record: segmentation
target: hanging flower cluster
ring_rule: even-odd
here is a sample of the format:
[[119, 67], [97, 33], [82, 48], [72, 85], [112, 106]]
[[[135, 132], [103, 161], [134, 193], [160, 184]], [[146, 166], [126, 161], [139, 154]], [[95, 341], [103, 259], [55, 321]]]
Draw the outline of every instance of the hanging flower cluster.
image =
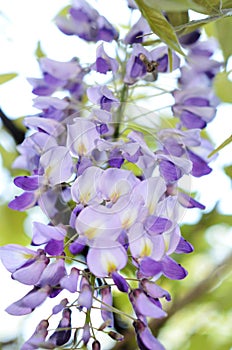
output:
[[[96, 60], [84, 68], [76, 57], [68, 62], [60, 62], [44, 57], [39, 60], [42, 75], [40, 79], [29, 79], [35, 95], [34, 106], [42, 111], [38, 115], [26, 117], [24, 122], [30, 132], [18, 149], [20, 154], [13, 166], [28, 171], [28, 175], [16, 177], [13, 183], [24, 191], [9, 203], [10, 208], [21, 211], [37, 206], [48, 216], [48, 224], [33, 222], [31, 249], [13, 244], [0, 248], [0, 259], [15, 280], [31, 287], [31, 291], [5, 309], [10, 315], [27, 315], [49, 298], [56, 298], [57, 302], [48, 318], [41, 321], [36, 328], [34, 333], [20, 349], [27, 350], [42, 348], [51, 349], [65, 345], [77, 349], [89, 344], [96, 350], [102, 347], [96, 335], [100, 332], [106, 333], [117, 342], [124, 338], [114, 330], [114, 313], [121, 313], [113, 305], [114, 293], [126, 293], [134, 313], [127, 316], [133, 322], [139, 349], [165, 349], [150, 331], [147, 318], [159, 319], [166, 316], [160, 299], [172, 300], [170, 294], [159, 285], [159, 277], [164, 276], [168, 279], [180, 280], [186, 277], [188, 271], [174, 260], [172, 254], [191, 253], [193, 246], [182, 237], [178, 222], [180, 207], [205, 209], [203, 205], [179, 188], [179, 181], [186, 176], [200, 177], [211, 172], [207, 156], [212, 148], [209, 142], [201, 137], [201, 131], [215, 115], [218, 102], [212, 90], [212, 81], [221, 64], [211, 58], [215, 48], [212, 41], [202, 41], [196, 32], [181, 39], [187, 58], [184, 63], [173, 51], [170, 68], [170, 54], [166, 45], [160, 44], [149, 51], [143, 46], [144, 34], [150, 32], [149, 25], [142, 16], [122, 40], [112, 25], [84, 0], [75, 0], [67, 15], [56, 19], [57, 27], [66, 35], [76, 35], [88, 42], [97, 42]], [[127, 103], [133, 101], [135, 88], [139, 83], [148, 84], [150, 89], [159, 87], [159, 78], [172, 70], [178, 73], [177, 88], [171, 92], [174, 99], [172, 113], [178, 120], [174, 128], [160, 128], [152, 130], [153, 141], [148, 144], [145, 133], [138, 128], [125, 127], [128, 120]], [[93, 72], [109, 77], [109, 84], [88, 85]], [[98, 327], [93, 326], [91, 316], [97, 302], [99, 306], [102, 320]], [[57, 313], [61, 314], [56, 331], [49, 331], [49, 318]], [[103, 42], [113, 42], [117, 54], [114, 59], [108, 55]], [[84, 313], [83, 327], [75, 326], [74, 312]], [[130, 267], [135, 276], [129, 278], [124, 267]], [[129, 2], [131, 12], [137, 6]], [[57, 92], [63, 93], [63, 97], [58, 97]], [[61, 297], [66, 290], [66, 297]]]

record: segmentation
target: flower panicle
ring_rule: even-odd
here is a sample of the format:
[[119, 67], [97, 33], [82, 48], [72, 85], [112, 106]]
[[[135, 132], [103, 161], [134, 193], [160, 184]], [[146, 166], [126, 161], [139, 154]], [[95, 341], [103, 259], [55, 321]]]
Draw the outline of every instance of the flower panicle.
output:
[[[220, 68], [220, 64], [212, 59], [214, 44], [210, 41], [202, 41], [199, 33], [190, 37], [181, 38], [186, 52], [186, 61], [182, 63], [177, 53], [172, 52], [172, 69], [180, 74], [175, 89], [169, 92], [175, 98], [171, 110], [178, 121], [174, 127], [166, 128], [154, 125], [148, 129], [134, 122], [133, 115], [140, 107], [136, 105], [136, 88], [141, 84], [147, 84], [147, 90], [156, 90], [163, 75], [171, 76], [167, 45], [159, 44], [150, 51], [141, 44], [147, 39], [142, 35], [148, 32], [150, 26], [142, 16], [122, 40], [114, 26], [84, 0], [74, 0], [67, 15], [55, 18], [58, 27], [65, 35], [75, 35], [85, 41], [97, 43], [95, 60], [86, 67], [82, 66], [79, 59], [74, 58], [67, 62], [60, 62], [44, 57], [39, 60], [42, 75], [40, 79], [28, 78], [36, 97], [33, 105], [41, 111], [37, 115], [25, 118], [24, 123], [31, 132], [18, 147], [19, 155], [12, 166], [28, 171], [29, 175], [16, 177], [13, 183], [23, 191], [8, 204], [12, 210], [24, 211], [36, 206], [48, 217], [48, 223], [33, 222], [31, 249], [12, 244], [0, 248], [0, 259], [15, 280], [32, 287], [26, 295], [6, 308], [11, 315], [24, 315], [32, 312], [49, 298], [59, 300], [53, 308], [51, 318], [62, 313], [57, 327], [53, 333], [49, 330], [49, 318], [40, 322], [32, 336], [24, 344], [21, 349], [53, 348], [67, 344], [82, 346], [91, 344], [93, 350], [98, 350], [102, 347], [96, 337], [97, 331], [103, 332], [116, 341], [123, 341], [123, 336], [115, 330], [115, 314], [122, 314], [132, 321], [139, 349], [164, 349], [148, 328], [148, 318], [160, 319], [167, 316], [162, 300], [171, 301], [171, 295], [160, 286], [160, 276], [172, 280], [180, 280], [186, 277], [187, 271], [173, 258], [173, 254], [187, 254], [193, 252], [193, 246], [181, 235], [179, 214], [180, 210], [205, 207], [179, 186], [180, 181], [185, 178], [205, 176], [211, 172], [207, 155], [212, 147], [209, 141], [202, 138], [200, 131], [215, 117], [218, 101], [213, 92], [212, 85], [213, 78]], [[127, 294], [127, 302], [132, 308], [134, 314], [127, 314], [115, 307], [114, 294]], [[99, 76], [107, 77], [111, 84], [88, 84], [93, 71]], [[104, 41], [120, 47], [120, 54], [113, 57], [108, 53]], [[102, 320], [100, 325], [93, 324], [92, 312], [99, 309]], [[75, 326], [75, 313], [82, 313], [84, 317], [82, 326]], [[132, 1], [127, 1], [131, 11], [138, 6]], [[62, 291], [69, 293], [67, 298], [59, 299]], [[57, 92], [62, 93], [64, 97], [59, 99]], [[150, 114], [142, 111], [142, 118]]]

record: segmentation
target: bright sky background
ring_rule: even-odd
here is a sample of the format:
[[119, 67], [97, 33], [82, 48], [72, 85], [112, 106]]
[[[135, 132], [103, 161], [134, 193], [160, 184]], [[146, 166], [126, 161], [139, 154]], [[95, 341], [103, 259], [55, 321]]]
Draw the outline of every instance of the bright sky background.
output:
[[[0, 45], [1, 49], [0, 60], [0, 73], [18, 72], [19, 77], [7, 83], [0, 86], [0, 105], [6, 114], [14, 118], [30, 114], [34, 114], [38, 111], [32, 107], [32, 100], [35, 96], [31, 94], [31, 85], [26, 81], [26, 77], [40, 77], [39, 67], [34, 54], [39, 40], [43, 50], [49, 58], [66, 62], [75, 56], [80, 56], [83, 62], [93, 62], [95, 57], [93, 44], [91, 46], [75, 37], [64, 36], [56, 27], [52, 21], [55, 16], [61, 9], [70, 3], [66, 0], [0, 0]], [[218, 159], [212, 165], [214, 170], [211, 175], [198, 179], [193, 180], [191, 186], [193, 191], [198, 189], [201, 193], [197, 198], [207, 206], [206, 211], [210, 211], [219, 200], [222, 213], [231, 214], [231, 181], [220, 170], [220, 166], [231, 164], [231, 145], [220, 152]], [[23, 318], [16, 318], [6, 315], [2, 310], [16, 299], [16, 292], [21, 297], [28, 289], [9, 279], [9, 275], [0, 265], [1, 285], [5, 282], [9, 288], [6, 296], [5, 287], [0, 289], [0, 317], [1, 321], [0, 340], [11, 334], [16, 334], [24, 325]], [[208, 127], [208, 131], [217, 146], [230, 136], [232, 125], [232, 106], [226, 105], [220, 107], [216, 118]], [[111, 22], [122, 24], [127, 23], [129, 13], [125, 1], [121, 0], [116, 1], [102, 0], [97, 1], [92, 0], [91, 3]], [[198, 216], [198, 210], [189, 211], [184, 217], [184, 221], [190, 222], [195, 220]], [[30, 336], [31, 331], [26, 332], [26, 336]]]

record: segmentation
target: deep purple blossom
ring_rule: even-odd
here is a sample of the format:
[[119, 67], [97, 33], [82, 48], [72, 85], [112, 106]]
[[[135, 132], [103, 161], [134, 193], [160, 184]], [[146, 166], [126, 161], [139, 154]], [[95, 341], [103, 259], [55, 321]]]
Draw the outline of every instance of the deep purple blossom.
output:
[[160, 308], [154, 303], [152, 301], [142, 290], [138, 289], [134, 289], [129, 293], [129, 297], [132, 304], [134, 310], [138, 318], [141, 316], [157, 318], [158, 319], [167, 316], [166, 312], [164, 311]]
[[182, 91], [175, 90], [173, 93], [175, 99], [175, 103], [173, 106], [173, 112], [176, 117], [179, 117], [183, 125], [184, 126], [189, 129], [194, 128], [198, 128], [203, 129], [215, 116], [216, 112], [216, 108], [218, 101], [211, 89], [201, 88], [193, 88]]
[[[126, 74], [124, 78], [124, 82], [128, 84], [133, 84], [139, 79], [143, 78], [149, 73], [158, 72], [162, 72], [162, 73], [170, 71], [168, 56], [168, 48], [165, 46], [158, 47], [151, 51], [146, 50], [141, 44], [133, 44], [133, 50], [129, 59], [126, 66]], [[180, 60], [178, 56], [174, 53], [172, 53], [172, 70], [179, 68]], [[152, 79], [156, 81], [156, 78]]]
[[68, 35], [76, 35], [83, 39], [87, 41], [91, 41], [96, 42], [102, 40], [109, 42], [118, 38], [118, 34], [114, 27], [109, 23], [105, 17], [99, 15], [99, 13], [84, 0], [73, 0], [73, 6], [70, 8], [68, 17], [60, 17], [62, 16], [56, 18], [56, 23], [59, 29], [64, 33]]
[[35, 331], [31, 337], [22, 345], [21, 350], [29, 350], [38, 349], [39, 345], [45, 342], [45, 339], [48, 333], [47, 327], [48, 329], [49, 324], [47, 320], [42, 320], [38, 325], [35, 330]]
[[[48, 342], [57, 346], [61, 346], [68, 342], [71, 336], [71, 311], [68, 307], [67, 309], [64, 309], [62, 313], [62, 317], [57, 327], [57, 330], [49, 337]], [[66, 328], [64, 329], [62, 331], [62, 328]]]
[[37, 307], [43, 303], [49, 295], [52, 289], [49, 285], [46, 285], [41, 288], [37, 288], [35, 287], [28, 293], [22, 298], [12, 304], [6, 308], [6, 310], [9, 314], [18, 316], [21, 315], [25, 315], [30, 313]]
[[104, 49], [104, 47], [102, 43], [97, 49], [96, 54], [96, 62], [90, 67], [100, 73], [106, 74], [109, 71], [113, 71], [111, 72], [116, 73], [118, 69], [118, 64], [117, 60], [112, 58], [108, 56]]
[[78, 300], [78, 303], [80, 307], [81, 308], [86, 307], [84, 308], [91, 309], [93, 300], [92, 289], [92, 288], [87, 278], [83, 276], [82, 277], [80, 284], [80, 292]]
[[41, 249], [38, 249], [36, 252], [30, 249], [14, 244], [10, 244], [0, 248], [0, 257], [2, 262], [6, 269], [12, 273], [12, 278], [21, 282], [27, 285], [32, 285], [36, 284], [39, 280], [44, 270], [48, 264], [49, 260], [46, 256], [45, 252]]
[[118, 107], [120, 103], [116, 97], [114, 97], [113, 93], [105, 86], [94, 86], [96, 87], [91, 87], [87, 89], [87, 94], [90, 101], [95, 104], [99, 105], [101, 109], [108, 111], [110, 111], [112, 107]]
[[141, 16], [140, 18], [133, 26], [127, 34], [124, 39], [125, 44], [129, 44], [140, 43], [144, 41], [144, 34], [149, 34], [151, 31], [150, 27], [145, 18]]
[[[100, 289], [100, 294], [102, 299], [101, 312], [102, 319], [111, 327], [113, 327], [114, 323], [113, 312], [112, 314], [111, 308], [113, 301], [113, 299], [111, 291], [111, 287], [106, 285], [105, 287]], [[106, 306], [109, 305], [109, 307]]]
[[150, 330], [142, 321], [138, 319], [133, 324], [134, 327], [136, 332], [138, 345], [141, 350], [165, 350], [165, 349], [161, 344], [152, 334]]

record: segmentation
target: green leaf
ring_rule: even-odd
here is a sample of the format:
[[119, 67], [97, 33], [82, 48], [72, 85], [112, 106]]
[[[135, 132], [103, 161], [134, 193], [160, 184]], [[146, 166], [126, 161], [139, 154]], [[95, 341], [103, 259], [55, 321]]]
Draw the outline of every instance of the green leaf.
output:
[[24, 232], [23, 224], [26, 217], [27, 217], [26, 213], [14, 211], [10, 210], [7, 205], [2, 205], [0, 208], [0, 246], [11, 243], [24, 245], [29, 244], [30, 240], [30, 239]]
[[194, 0], [194, 3], [198, 6], [199, 6], [203, 9], [202, 13], [209, 14], [215, 14], [224, 12], [221, 10], [231, 10], [232, 4], [232, 0]]
[[69, 10], [71, 7], [72, 6], [68, 5], [67, 6], [60, 10], [58, 14], [56, 15], [59, 16], [66, 17], [68, 15], [69, 11]]
[[221, 49], [222, 49], [225, 62], [227, 62], [228, 58], [231, 56], [232, 52], [232, 44], [231, 35], [229, 35], [227, 34], [232, 32], [232, 19], [231, 17], [227, 17], [225, 18], [224, 18], [215, 22], [214, 24], [215, 28], [215, 33], [218, 40], [220, 44]]
[[189, 18], [188, 11], [174, 12], [176, 11], [167, 11], [166, 14], [170, 23], [175, 27], [176, 26], [182, 25], [187, 23], [189, 22]]
[[227, 10], [231, 9], [232, 5], [232, 0], [174, 0], [176, 1], [170, 0], [143, 0], [144, 3], [154, 7], [152, 8], [158, 8], [166, 12], [179, 12], [191, 10], [201, 13], [210, 15], [213, 14], [218, 14], [224, 11], [221, 10]]
[[207, 24], [211, 22], [214, 22], [220, 19], [226, 15], [218, 14], [216, 15], [209, 16], [203, 19], [197, 20], [193, 20], [185, 24], [175, 27], [175, 31], [179, 34], [177, 35], [182, 35], [187, 34]]
[[232, 142], [232, 135], [228, 138], [219, 146], [208, 155], [208, 159], [209, 158], [220, 151], [221, 150]]
[[42, 50], [40, 41], [38, 41], [36, 51], [35, 49], [35, 54], [38, 59], [39, 59], [46, 56], [43, 50]]
[[204, 9], [203, 12], [204, 13], [209, 14], [213, 14], [220, 13], [221, 7], [221, 1], [219, 0], [194, 0], [194, 3], [198, 5]]
[[173, 27], [172, 26], [167, 20], [164, 16], [159, 8], [155, 7], [153, 2], [152, 1], [144, 0], [135, 0], [142, 14], [147, 20], [153, 32], [165, 43], [172, 49], [180, 53], [180, 54], [184, 55], [179, 43]]
[[15, 78], [15, 76], [16, 78], [18, 74], [16, 73], [7, 73], [3, 74], [0, 74], [0, 84], [6, 83], [7, 82]]
[[[145, 0], [146, 4], [149, 4], [153, 6], [153, 8], [159, 8], [162, 10], [166, 11], [177, 12], [186, 11], [192, 8], [193, 2], [189, 3], [189, 0], [175, 0], [177, 1], [169, 0]], [[201, 7], [197, 5], [195, 5], [196, 8], [200, 10], [201, 10]]]
[[229, 72], [224, 71], [219, 73], [218, 73], [214, 80], [214, 89], [216, 94], [220, 99], [222, 102], [231, 103], [232, 103], [232, 80], [231, 82], [228, 78]]
[[229, 176], [232, 181], [232, 165], [231, 165], [229, 166], [224, 167], [224, 170], [227, 176]]

